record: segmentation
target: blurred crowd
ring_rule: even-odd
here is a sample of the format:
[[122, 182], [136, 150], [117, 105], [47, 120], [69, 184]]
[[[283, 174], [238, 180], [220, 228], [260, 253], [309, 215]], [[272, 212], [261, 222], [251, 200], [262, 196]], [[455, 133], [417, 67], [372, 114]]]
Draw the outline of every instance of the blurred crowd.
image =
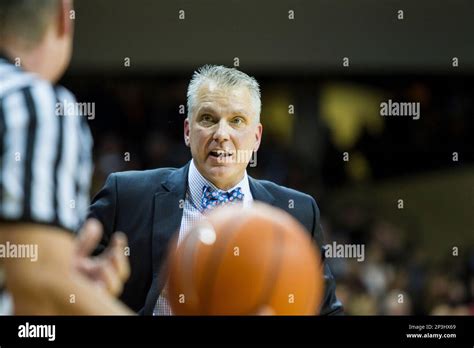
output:
[[337, 282], [337, 295], [344, 305], [347, 314], [356, 315], [474, 315], [474, 247], [468, 248], [464, 253], [454, 250], [452, 254], [435, 261], [414, 234], [385, 219], [374, 216], [367, 209], [360, 205], [348, 205], [335, 216], [325, 218], [323, 224], [327, 240], [343, 244], [363, 244], [365, 248], [365, 260], [359, 263], [356, 258], [327, 258]]
[[[402, 175], [445, 168], [453, 165], [452, 152], [457, 150], [463, 157], [463, 163], [474, 163], [474, 139], [471, 135], [474, 130], [473, 86], [460, 78], [453, 78], [447, 84], [443, 78], [378, 78], [313, 82], [306, 79], [286, 81], [261, 80], [264, 134], [255, 169], [249, 167], [249, 174], [258, 178], [270, 180], [308, 193], [316, 197], [323, 212], [333, 188], [374, 182]], [[354, 259], [329, 259], [338, 287], [337, 292], [348, 314], [364, 315], [379, 314], [474, 314], [474, 249], [440, 261], [434, 261], [417, 240], [406, 236], [416, 235], [360, 206], [352, 204], [333, 216], [322, 213], [326, 241], [365, 244], [365, 259], [362, 263]], [[191, 157], [183, 141], [187, 79], [166, 78], [70, 77], [63, 82], [77, 94], [79, 101], [96, 103], [96, 118], [90, 122], [95, 141], [95, 169], [93, 193], [97, 192], [111, 172], [183, 166]], [[421, 102], [421, 118], [417, 122], [410, 119], [381, 120], [378, 104], [387, 99]], [[343, 161], [344, 151], [351, 154], [351, 162]], [[290, 112], [289, 104], [294, 107], [294, 113]]]

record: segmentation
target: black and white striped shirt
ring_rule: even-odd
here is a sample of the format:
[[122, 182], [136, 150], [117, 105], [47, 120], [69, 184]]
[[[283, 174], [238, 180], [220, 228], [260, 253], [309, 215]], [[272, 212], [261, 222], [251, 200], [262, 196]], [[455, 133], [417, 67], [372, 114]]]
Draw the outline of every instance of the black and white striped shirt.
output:
[[[58, 108], [59, 103], [76, 103], [74, 96], [63, 87], [54, 86], [37, 75], [27, 72], [16, 66], [5, 57], [0, 55], [0, 222], [24, 222], [51, 225], [72, 232], [76, 231], [86, 215], [89, 202], [89, 194], [92, 165], [92, 139], [86, 119], [70, 108]], [[2, 283], [0, 274], [0, 294]]]
[[59, 104], [69, 103], [73, 106], [76, 102], [74, 97], [66, 88], [54, 86], [34, 74], [25, 72], [0, 56], [0, 221], [18, 221], [52, 225], [71, 231], [76, 231], [86, 214], [89, 202], [89, 194], [92, 165], [92, 140], [86, 118], [76, 114], [72, 108], [58, 108]]

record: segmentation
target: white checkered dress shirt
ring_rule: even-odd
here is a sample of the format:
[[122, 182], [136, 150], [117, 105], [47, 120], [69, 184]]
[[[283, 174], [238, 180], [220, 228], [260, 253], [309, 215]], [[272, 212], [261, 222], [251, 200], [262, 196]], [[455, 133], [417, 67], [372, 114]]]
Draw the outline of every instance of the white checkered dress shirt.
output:
[[[210, 186], [214, 191], [219, 189], [203, 177], [194, 164], [193, 159], [190, 164], [188, 175], [188, 183], [183, 210], [183, 214], [180, 227], [178, 243], [180, 243], [192, 225], [202, 219], [203, 213], [203, 208], [201, 207], [201, 203], [203, 188], [206, 185]], [[160, 295], [153, 311], [153, 315], [172, 315], [171, 309], [166, 298], [166, 286]], [[253, 200], [249, 185], [247, 173], [245, 172], [243, 179], [236, 185], [228, 191], [231, 191], [240, 186], [243, 194], [244, 194], [243, 201], [244, 207], [250, 205]]]

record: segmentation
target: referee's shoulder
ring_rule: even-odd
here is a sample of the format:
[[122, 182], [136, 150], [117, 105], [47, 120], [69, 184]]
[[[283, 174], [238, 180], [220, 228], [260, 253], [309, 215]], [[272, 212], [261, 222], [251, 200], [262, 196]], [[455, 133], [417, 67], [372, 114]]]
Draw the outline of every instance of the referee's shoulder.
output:
[[75, 102], [75, 97], [69, 90], [62, 86], [58, 85], [54, 85], [50, 82], [41, 78], [37, 77], [31, 81], [31, 83], [24, 88], [31, 93], [38, 105], [42, 103], [39, 102], [43, 101], [44, 106], [48, 106], [53, 105], [56, 111], [60, 105], [69, 102]]
[[2, 82], [2, 86], [0, 86], [0, 98], [6, 100], [18, 94], [23, 95], [28, 106], [28, 111], [32, 113], [32, 110], [50, 113], [56, 113], [60, 103], [69, 102], [75, 102], [75, 98], [73, 94], [63, 86], [58, 85], [54, 85], [49, 81], [42, 78], [37, 74], [19, 70], [18, 73], [11, 74]]

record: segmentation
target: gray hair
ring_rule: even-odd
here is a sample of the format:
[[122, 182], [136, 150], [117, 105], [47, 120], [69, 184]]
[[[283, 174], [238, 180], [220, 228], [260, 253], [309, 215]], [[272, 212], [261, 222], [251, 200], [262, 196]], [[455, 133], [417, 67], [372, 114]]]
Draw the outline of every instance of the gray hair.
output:
[[60, 0], [0, 0], [0, 41], [13, 38], [17, 40], [21, 40], [30, 47], [39, 42], [43, 37], [49, 24], [56, 14], [60, 4]]
[[187, 98], [188, 118], [191, 119], [196, 103], [196, 98], [198, 90], [203, 83], [210, 80], [216, 82], [218, 86], [224, 88], [247, 87], [251, 95], [257, 116], [257, 122], [260, 118], [261, 106], [261, 97], [259, 85], [255, 78], [248, 75], [234, 68], [230, 68], [220, 65], [204, 65], [194, 72], [193, 76], [189, 84], [187, 92]]

